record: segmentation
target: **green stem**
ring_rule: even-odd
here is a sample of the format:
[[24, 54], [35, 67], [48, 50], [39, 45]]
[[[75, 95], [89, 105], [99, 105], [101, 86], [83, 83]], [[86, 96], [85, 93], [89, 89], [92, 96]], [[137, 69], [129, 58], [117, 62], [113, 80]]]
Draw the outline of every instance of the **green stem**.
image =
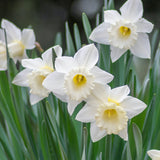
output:
[[112, 135], [107, 135], [106, 140], [106, 160], [112, 160]]

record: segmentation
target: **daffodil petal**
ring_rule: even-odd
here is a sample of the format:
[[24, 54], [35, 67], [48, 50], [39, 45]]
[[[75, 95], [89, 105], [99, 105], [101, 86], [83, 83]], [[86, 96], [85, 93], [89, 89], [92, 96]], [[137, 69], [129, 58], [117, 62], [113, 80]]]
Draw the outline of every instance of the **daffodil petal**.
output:
[[126, 141], [128, 140], [128, 134], [127, 127], [125, 128], [118, 133], [119, 136]]
[[129, 87], [127, 85], [123, 85], [125, 86], [117, 87], [115, 88], [110, 91], [110, 95], [109, 98], [119, 103], [121, 102], [126, 98], [130, 91]]
[[97, 83], [104, 84], [108, 83], [112, 81], [114, 77], [113, 75], [105, 71], [104, 71], [98, 67], [96, 66], [95, 66], [91, 69], [91, 73], [93, 73], [95, 77], [95, 82]]
[[[0, 71], [8, 70], [7, 69], [7, 60], [8, 59], [4, 58], [4, 54], [2, 59], [2, 55], [0, 55]], [[6, 55], [5, 54], [5, 56], [6, 56]]]
[[12, 83], [16, 85], [27, 87], [28, 87], [28, 77], [27, 79], [28, 74], [32, 71], [29, 69], [25, 69], [23, 70], [17, 74], [15, 78], [13, 79]]
[[93, 122], [92, 124], [91, 122], [90, 132], [91, 138], [93, 142], [95, 142], [101, 139], [108, 134], [107, 133], [105, 130], [102, 130], [98, 127], [97, 126], [95, 122]]
[[68, 103], [67, 107], [68, 109], [69, 114], [72, 115], [75, 109], [79, 103], [78, 101], [69, 100]]
[[111, 25], [108, 23], [103, 22], [103, 23], [97, 26], [92, 32], [89, 38], [90, 39], [93, 41], [97, 42], [98, 43], [105, 44], [109, 44], [109, 40], [108, 27]]
[[153, 29], [154, 25], [150, 22], [147, 20], [143, 18], [142, 18], [136, 22], [137, 30], [137, 32], [150, 33]]
[[0, 29], [0, 41], [3, 41], [1, 42], [5, 43], [5, 39], [4, 30]]
[[139, 33], [138, 36], [137, 40], [132, 48], [130, 49], [133, 54], [138, 57], [143, 58], [149, 58], [150, 60], [151, 50], [151, 49], [148, 35], [144, 33]]
[[23, 56], [16, 56], [13, 58], [12, 58], [15, 64], [16, 63], [17, 63], [18, 60], [20, 62], [24, 59], [28, 59], [28, 57], [26, 53], [26, 51], [25, 49], [22, 55]]
[[42, 54], [42, 58], [45, 64], [50, 67], [53, 68], [52, 54], [52, 51], [53, 47], [52, 47], [47, 50]]
[[114, 24], [116, 24], [114, 23], [122, 19], [121, 15], [115, 10], [106, 10], [108, 11], [104, 11], [104, 22]]
[[98, 51], [94, 44], [89, 44], [91, 45], [87, 45], [78, 50], [76, 54], [74, 56], [75, 61], [77, 62], [79, 66], [87, 68], [91, 68], [97, 63], [99, 56]]
[[60, 45], [57, 45], [53, 47], [57, 56], [57, 57], [61, 57], [62, 55], [62, 47], [61, 49]]
[[43, 63], [41, 58], [36, 58], [34, 59], [23, 59], [22, 62], [22, 66], [30, 69], [34, 69], [32, 70], [36, 69], [36, 70], [42, 66], [43, 66]]
[[2, 19], [1, 26], [1, 27], [5, 29], [7, 34], [7, 39], [8, 43], [12, 42], [16, 40], [19, 40], [20, 42], [21, 38], [21, 30], [11, 22], [5, 19]]
[[89, 122], [94, 122], [95, 120], [95, 115], [97, 111], [97, 108], [92, 106], [89, 106], [87, 103], [78, 113], [76, 117], [76, 120], [86, 123]]
[[26, 49], [31, 49], [35, 48], [35, 35], [33, 30], [31, 29], [23, 29], [22, 34], [22, 42]]
[[[65, 74], [61, 73], [55, 71], [53, 72], [46, 77], [43, 82], [42, 85], [46, 88], [54, 93], [56, 93], [54, 94], [59, 96], [57, 97], [63, 100], [64, 98], [65, 100], [64, 95], [65, 97], [64, 86], [64, 75]], [[62, 99], [61, 97], [62, 95]]]
[[[93, 91], [92, 90], [92, 95], [90, 97], [89, 96], [87, 100], [91, 105], [92, 106], [97, 105], [95, 104], [99, 102], [100, 104], [101, 102], [106, 103], [107, 98], [108, 99], [111, 89], [109, 85], [95, 84], [95, 87]], [[97, 106], [98, 108], [98, 105]]]
[[33, 105], [39, 102], [40, 101], [46, 97], [42, 97], [38, 95], [32, 94], [30, 94], [30, 101], [31, 105]]
[[147, 151], [147, 153], [150, 157], [151, 158], [154, 160], [159, 160], [160, 158], [160, 150], [157, 150], [154, 149]]
[[120, 9], [120, 11], [122, 15], [122, 17], [128, 20], [135, 22], [142, 17], [143, 13], [143, 8], [142, 1], [140, 0], [128, 0]]
[[115, 47], [111, 46], [111, 58], [112, 62], [114, 62], [118, 60], [127, 50], [128, 49], [122, 49]]
[[138, 99], [130, 96], [127, 96], [120, 104], [120, 106], [124, 108], [124, 109], [127, 113], [128, 118], [130, 119], [135, 116], [142, 112], [147, 106], [145, 103]]
[[73, 69], [74, 66], [75, 68], [76, 64], [75, 60], [71, 57], [64, 56], [62, 57], [57, 57], [55, 61], [55, 65], [56, 71], [64, 73], [66, 73]]

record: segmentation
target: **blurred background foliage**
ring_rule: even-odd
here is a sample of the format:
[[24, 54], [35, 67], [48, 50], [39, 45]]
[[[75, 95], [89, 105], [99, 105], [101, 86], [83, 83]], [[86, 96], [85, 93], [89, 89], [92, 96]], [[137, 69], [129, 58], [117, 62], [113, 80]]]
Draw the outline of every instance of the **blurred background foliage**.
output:
[[[53, 45], [54, 38], [57, 32], [64, 32], [64, 25], [65, 21], [68, 21], [72, 32], [72, 27], [75, 22], [78, 24], [80, 32], [83, 30], [81, 18], [82, 12], [85, 12], [89, 19], [93, 28], [95, 25], [95, 19], [96, 13], [100, 12], [102, 8], [103, 4], [103, 0], [0, 0], [0, 19], [5, 18], [9, 20], [21, 28], [27, 27], [32, 24], [32, 27], [35, 31], [36, 37], [42, 46], [42, 48], [46, 49]], [[144, 10], [144, 17], [153, 23], [154, 23], [156, 28], [159, 28], [160, 22], [159, 13], [160, 15], [159, 5], [160, 7], [160, 1], [156, 0], [143, 0]], [[126, 0], [115, 0], [115, 8], [118, 9]], [[82, 39], [83, 43], [85, 42], [84, 35], [82, 35]], [[84, 34], [84, 32], [81, 33]]]

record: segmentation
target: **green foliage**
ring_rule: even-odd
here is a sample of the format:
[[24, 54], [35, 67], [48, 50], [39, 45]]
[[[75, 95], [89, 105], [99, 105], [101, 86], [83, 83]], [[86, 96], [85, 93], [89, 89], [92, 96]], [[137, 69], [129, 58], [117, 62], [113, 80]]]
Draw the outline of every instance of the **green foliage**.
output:
[[[151, 38], [152, 58], [149, 62], [149, 68], [143, 83], [140, 83], [133, 65], [133, 57], [129, 52], [124, 55], [116, 62], [112, 63], [110, 59], [110, 50], [109, 46], [105, 45], [96, 44], [100, 54], [98, 66], [103, 69], [113, 74], [115, 77], [110, 85], [114, 87], [126, 84], [130, 86], [132, 95], [139, 98], [147, 104], [147, 109], [142, 113], [131, 120], [128, 125], [129, 125], [128, 132], [129, 138], [128, 142], [123, 141], [121, 138], [115, 135], [110, 135], [95, 143], [92, 142], [90, 138], [89, 124], [82, 124], [74, 119], [75, 117], [75, 113], [71, 118], [68, 113], [66, 104], [59, 101], [52, 94], [47, 98], [36, 105], [31, 106], [28, 99], [29, 94], [27, 89], [16, 86], [11, 83], [15, 75], [21, 70], [21, 66], [17, 71], [17, 67], [8, 56], [8, 72], [0, 71], [0, 109], [1, 113], [0, 124], [0, 160], [20, 160], [24, 159], [29, 160], [81, 160], [116, 160], [114, 159], [123, 160], [147, 160], [148, 158], [146, 151], [153, 148], [160, 149], [160, 127], [159, 123], [160, 111], [160, 74], [159, 70], [160, 58], [160, 49], [158, 45], [158, 39], [159, 31], [155, 30]], [[74, 36], [72, 38], [67, 21], [65, 25], [66, 49], [66, 55], [73, 56], [76, 51], [82, 46], [80, 32], [76, 23], [74, 24], [73, 29]], [[82, 20], [86, 39], [90, 44], [89, 36], [91, 32], [91, 25], [85, 13], [82, 14]], [[114, 4], [113, 0], [105, 1], [104, 9], [114, 9]], [[55, 40], [55, 44], [63, 45], [61, 33], [58, 33]], [[100, 24], [100, 15], [98, 14], [96, 18], [96, 25]], [[82, 107], [79, 104], [77, 112]]]

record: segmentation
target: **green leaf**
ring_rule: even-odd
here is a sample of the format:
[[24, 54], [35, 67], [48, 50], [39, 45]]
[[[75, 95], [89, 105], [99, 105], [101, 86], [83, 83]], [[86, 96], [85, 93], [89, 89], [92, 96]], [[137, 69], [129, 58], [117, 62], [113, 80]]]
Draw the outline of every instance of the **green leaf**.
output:
[[85, 13], [82, 13], [82, 20], [83, 26], [85, 33], [88, 43], [91, 43], [91, 40], [89, 40], [89, 37], [91, 33], [91, 26], [87, 16]]
[[81, 48], [81, 40], [79, 30], [77, 24], [75, 22], [74, 27], [74, 37], [76, 46], [76, 50], [77, 50]]
[[75, 52], [75, 50], [73, 42], [70, 31], [69, 26], [67, 21], [65, 24], [65, 31], [66, 39], [67, 53], [68, 56], [73, 56]]
[[132, 125], [133, 129], [133, 133], [135, 142], [137, 157], [137, 160], [141, 160], [142, 152], [142, 135], [140, 130], [136, 124], [134, 122]]

